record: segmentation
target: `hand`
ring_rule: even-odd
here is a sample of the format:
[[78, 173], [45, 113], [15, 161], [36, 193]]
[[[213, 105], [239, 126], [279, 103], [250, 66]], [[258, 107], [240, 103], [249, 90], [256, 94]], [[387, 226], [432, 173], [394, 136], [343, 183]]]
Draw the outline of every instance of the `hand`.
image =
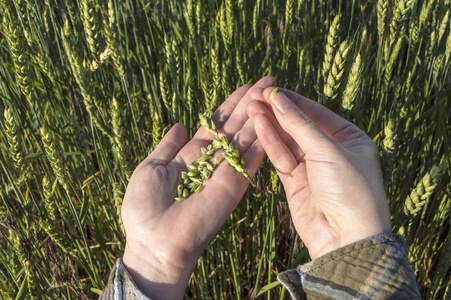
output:
[[[201, 253], [235, 208], [244, 194], [249, 182], [242, 174], [237, 173], [225, 160], [218, 166], [199, 194], [190, 196], [185, 201], [177, 202], [173, 199], [177, 196], [177, 187], [182, 181], [180, 173], [186, 170], [186, 165], [202, 156], [201, 147], [207, 147], [212, 141], [213, 135], [200, 128], [191, 141], [187, 142], [187, 129], [181, 124], [177, 124], [167, 133], [158, 146], [136, 169], [132, 176], [125, 195], [122, 210], [122, 216], [127, 238], [126, 247], [123, 260], [124, 264], [141, 291], [153, 299], [182, 299], [189, 279], [196, 265]], [[251, 100], [252, 94], [257, 88], [261, 92], [262, 88], [273, 85], [275, 80], [271, 77], [264, 77], [253, 86], [247, 85], [236, 90], [220, 107], [212, 117], [220, 134], [226, 136], [239, 150], [246, 163], [249, 174], [253, 176], [265, 155], [254, 130], [253, 122], [247, 118], [246, 107]]]
[[284, 186], [292, 218], [296, 230], [308, 249], [312, 260], [345, 245], [376, 235], [391, 232], [390, 215], [383, 185], [377, 147], [367, 135], [354, 125], [319, 104], [288, 90], [279, 89], [270, 102], [270, 95], [274, 88], [270, 87], [264, 90], [262, 101], [252, 101], [248, 106], [248, 116], [253, 119], [257, 135], [269, 158], [276, 169]]

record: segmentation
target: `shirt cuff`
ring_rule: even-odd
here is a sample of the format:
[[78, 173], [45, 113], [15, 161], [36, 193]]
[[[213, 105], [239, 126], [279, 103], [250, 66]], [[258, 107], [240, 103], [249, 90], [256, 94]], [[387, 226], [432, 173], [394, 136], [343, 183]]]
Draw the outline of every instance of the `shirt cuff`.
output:
[[114, 267], [111, 271], [107, 286], [103, 291], [99, 299], [100, 300], [152, 300], [143, 294], [137, 287], [132, 278], [124, 266], [121, 259], [118, 259]]
[[419, 293], [414, 274], [408, 260], [405, 242], [402, 236], [390, 234], [381, 234], [340, 248], [299, 267], [295, 270], [289, 270], [279, 274], [278, 279], [295, 300], [303, 299], [421, 299]]

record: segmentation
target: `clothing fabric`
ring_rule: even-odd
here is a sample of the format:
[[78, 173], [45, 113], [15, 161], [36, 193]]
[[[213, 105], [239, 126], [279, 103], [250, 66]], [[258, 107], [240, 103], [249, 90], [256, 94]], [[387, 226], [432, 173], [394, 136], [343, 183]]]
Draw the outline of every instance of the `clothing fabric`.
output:
[[[331, 252], [299, 267], [295, 270], [290, 270], [280, 273], [277, 278], [290, 294], [293, 300], [314, 299], [421, 299], [413, 271], [409, 263], [404, 238], [399, 235], [385, 234], [372, 237], [346, 246]], [[151, 300], [138, 289], [119, 258], [110, 274], [108, 283], [99, 300]]]

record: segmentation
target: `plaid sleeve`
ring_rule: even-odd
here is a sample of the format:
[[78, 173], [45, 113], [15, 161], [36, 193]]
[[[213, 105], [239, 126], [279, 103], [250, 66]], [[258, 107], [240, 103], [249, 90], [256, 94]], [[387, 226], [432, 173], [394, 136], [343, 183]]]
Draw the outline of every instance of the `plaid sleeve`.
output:
[[289, 270], [279, 274], [278, 279], [295, 300], [306, 299], [421, 299], [413, 271], [408, 261], [405, 243], [401, 235], [378, 235], [346, 246], [331, 252], [297, 268], [297, 270]]
[[144, 295], [136, 286], [131, 277], [123, 265], [121, 259], [118, 259], [114, 267], [111, 271], [107, 286], [103, 291], [99, 299], [100, 300], [152, 300]]

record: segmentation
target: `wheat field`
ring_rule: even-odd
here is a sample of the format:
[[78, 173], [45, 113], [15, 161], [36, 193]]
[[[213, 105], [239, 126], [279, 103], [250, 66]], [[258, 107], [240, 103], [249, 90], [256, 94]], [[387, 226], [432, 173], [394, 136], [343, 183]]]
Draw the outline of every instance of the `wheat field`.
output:
[[[198, 113], [212, 113], [239, 85], [256, 82], [263, 75], [274, 75], [277, 85], [288, 88], [317, 101], [355, 123], [372, 138], [380, 150], [387, 196], [391, 208], [393, 232], [404, 235], [421, 294], [426, 299], [451, 299], [451, 31], [451, 0], [375, 0], [371, 1], [293, 0], [186, 0], [0, 0], [0, 299], [95, 299], [105, 286], [110, 269], [123, 252], [125, 241], [120, 215], [122, 199], [133, 170], [159, 142], [171, 126], [178, 122], [185, 123], [191, 137], [200, 125]], [[285, 299], [289, 297], [275, 278], [279, 272], [309, 261], [308, 252], [292, 226], [283, 188], [269, 162], [265, 160], [240, 204], [200, 258], [186, 291], [188, 297], [194, 299]]]

